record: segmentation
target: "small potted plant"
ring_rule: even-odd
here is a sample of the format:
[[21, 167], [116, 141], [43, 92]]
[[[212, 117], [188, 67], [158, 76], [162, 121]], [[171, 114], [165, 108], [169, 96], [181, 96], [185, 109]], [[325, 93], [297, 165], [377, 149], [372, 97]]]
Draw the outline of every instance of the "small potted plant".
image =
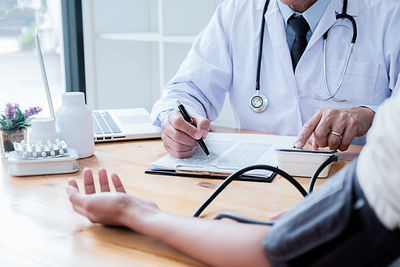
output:
[[30, 127], [31, 123], [32, 117], [42, 111], [42, 108], [37, 106], [28, 108], [23, 113], [17, 104], [7, 103], [4, 113], [0, 114], [1, 145], [2, 151], [2, 156], [7, 156], [9, 152], [14, 151], [14, 142], [19, 142], [26, 139], [26, 128]]

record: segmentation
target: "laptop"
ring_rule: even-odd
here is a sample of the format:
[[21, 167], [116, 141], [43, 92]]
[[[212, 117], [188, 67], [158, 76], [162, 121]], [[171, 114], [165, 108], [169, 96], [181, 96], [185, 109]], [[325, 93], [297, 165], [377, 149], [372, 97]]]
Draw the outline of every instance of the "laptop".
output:
[[93, 111], [93, 126], [95, 142], [102, 142], [126, 140], [157, 138], [161, 138], [161, 128], [152, 125], [149, 112], [143, 108], [133, 108], [129, 109], [118, 109], [96, 110]]
[[[154, 126], [152, 126], [149, 112], [143, 108], [132, 108], [129, 109], [93, 110], [93, 126], [95, 142], [102, 142], [139, 139], [156, 138], [161, 138], [161, 128]], [[41, 70], [43, 82], [46, 90], [46, 94], [49, 106], [51, 117], [55, 118], [54, 110], [49, 88], [47, 76], [39, 40], [37, 29], [35, 29], [35, 39]]]

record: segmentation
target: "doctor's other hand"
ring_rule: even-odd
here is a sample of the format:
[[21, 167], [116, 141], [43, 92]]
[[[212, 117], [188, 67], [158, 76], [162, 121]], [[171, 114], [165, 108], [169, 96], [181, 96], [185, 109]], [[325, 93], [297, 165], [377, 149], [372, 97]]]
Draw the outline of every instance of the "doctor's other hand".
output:
[[[99, 186], [101, 193], [96, 193], [95, 184], [91, 170], [85, 168], [83, 172], [84, 188], [85, 194], [80, 193], [76, 180], [72, 178], [68, 180], [66, 191], [68, 195], [74, 211], [87, 218], [92, 222], [107, 225], [132, 227], [132, 223], [137, 229], [142, 219], [149, 215], [159, 212], [157, 205], [153, 202], [141, 200], [127, 194], [121, 181], [117, 174], [112, 174], [111, 178], [116, 192], [110, 192], [110, 188], [106, 171], [103, 169], [98, 170], [99, 182]], [[127, 220], [128, 213], [132, 216]]]
[[313, 136], [312, 144], [314, 149], [318, 149], [318, 147], [324, 147], [329, 146], [330, 149], [335, 150], [339, 149], [343, 151], [347, 150], [354, 137], [362, 136], [366, 134], [372, 123], [375, 113], [374, 111], [367, 107], [351, 107], [353, 108], [331, 109], [322, 109], [317, 112], [305, 123], [301, 132], [295, 145], [296, 148], [303, 148], [309, 138]]
[[201, 139], [206, 137], [208, 132], [210, 128], [210, 121], [202, 116], [194, 115], [191, 116], [193, 121], [197, 127], [196, 127], [185, 121], [183, 117], [179, 111], [175, 110], [170, 112], [168, 116], [164, 121], [162, 125], [162, 138], [164, 147], [169, 154], [177, 158], [183, 158], [190, 157], [194, 152], [194, 148], [198, 145], [197, 140]]

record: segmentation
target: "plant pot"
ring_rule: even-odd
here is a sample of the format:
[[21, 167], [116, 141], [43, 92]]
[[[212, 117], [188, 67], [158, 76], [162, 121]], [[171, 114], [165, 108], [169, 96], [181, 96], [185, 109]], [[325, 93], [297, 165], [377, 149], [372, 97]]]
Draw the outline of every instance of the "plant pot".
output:
[[14, 147], [14, 142], [20, 142], [23, 140], [27, 141], [26, 140], [26, 128], [22, 129], [8, 132], [9, 131], [2, 131], [1, 134], [1, 151], [2, 157], [7, 157], [9, 153], [15, 150]]

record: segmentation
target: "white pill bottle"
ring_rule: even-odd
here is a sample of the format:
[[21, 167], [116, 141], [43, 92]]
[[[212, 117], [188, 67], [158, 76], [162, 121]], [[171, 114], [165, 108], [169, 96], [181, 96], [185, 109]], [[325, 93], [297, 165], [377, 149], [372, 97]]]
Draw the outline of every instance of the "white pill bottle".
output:
[[85, 158], [94, 154], [94, 139], [92, 115], [91, 109], [85, 104], [84, 95], [82, 92], [67, 92], [62, 95], [62, 106], [56, 111], [56, 124], [57, 134], [66, 142], [68, 146], [73, 148], [77, 151], [79, 158]]

